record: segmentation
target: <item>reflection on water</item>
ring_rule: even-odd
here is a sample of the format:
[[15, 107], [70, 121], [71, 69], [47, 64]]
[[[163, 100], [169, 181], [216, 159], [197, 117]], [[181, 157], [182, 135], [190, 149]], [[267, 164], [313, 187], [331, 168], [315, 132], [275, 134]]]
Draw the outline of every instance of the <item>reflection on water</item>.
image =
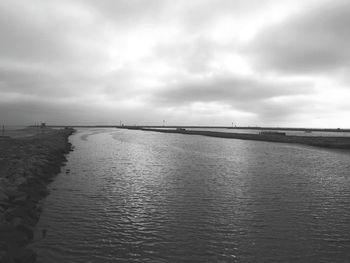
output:
[[65, 174], [65, 168], [51, 185], [51, 193], [45, 201], [44, 208], [37, 230], [48, 228], [46, 239], [41, 239], [38, 234], [35, 243], [41, 262], [345, 262], [350, 256], [350, 178], [350, 153], [343, 151], [336, 151], [295, 145], [194, 136], [113, 129], [85, 129], [70, 138], [76, 150], [70, 154], [66, 169], [70, 169], [70, 173]]

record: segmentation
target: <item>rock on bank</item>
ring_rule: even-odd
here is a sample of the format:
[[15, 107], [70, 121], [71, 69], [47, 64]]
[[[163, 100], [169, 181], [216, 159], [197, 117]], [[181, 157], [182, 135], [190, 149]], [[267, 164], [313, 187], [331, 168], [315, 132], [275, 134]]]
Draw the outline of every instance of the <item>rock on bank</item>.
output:
[[38, 202], [48, 194], [47, 185], [52, 179], [52, 177], [60, 172], [60, 168], [66, 160], [65, 155], [72, 149], [71, 145], [68, 141], [68, 137], [75, 131], [70, 128], [59, 130], [46, 130], [45, 133], [29, 137], [16, 139], [8, 138], [4, 138], [0, 139], [0, 263], [18, 262], [22, 263], [35, 262], [36, 253], [27, 247], [33, 238], [33, 229], [39, 219], [41, 208]]

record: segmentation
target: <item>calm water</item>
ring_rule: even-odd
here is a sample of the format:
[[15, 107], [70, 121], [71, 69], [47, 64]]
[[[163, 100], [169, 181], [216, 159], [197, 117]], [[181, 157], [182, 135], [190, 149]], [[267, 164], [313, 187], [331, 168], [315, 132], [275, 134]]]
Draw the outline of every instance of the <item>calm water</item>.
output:
[[38, 226], [38, 234], [42, 228], [47, 229], [47, 236], [43, 240], [37, 233], [35, 246], [40, 256], [40, 262], [258, 262], [347, 262], [350, 258], [350, 153], [296, 145], [194, 136], [114, 129], [84, 129], [70, 137], [75, 149], [69, 156], [68, 164], [50, 186], [52, 192], [44, 202], [44, 209]]

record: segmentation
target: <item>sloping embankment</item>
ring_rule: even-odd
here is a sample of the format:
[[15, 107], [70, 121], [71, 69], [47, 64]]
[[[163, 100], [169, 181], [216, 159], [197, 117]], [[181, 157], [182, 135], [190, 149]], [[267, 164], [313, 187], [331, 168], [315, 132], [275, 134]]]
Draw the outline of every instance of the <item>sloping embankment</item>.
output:
[[247, 140], [253, 140], [274, 142], [289, 143], [294, 143], [322, 147], [333, 148], [350, 149], [350, 137], [335, 137], [313, 136], [288, 136], [272, 134], [266, 134], [262, 135], [258, 134], [238, 133], [230, 133], [210, 131], [195, 131], [191, 130], [159, 129], [141, 129], [140, 130], [160, 132], [167, 133], [176, 133], [192, 135], [199, 135], [215, 137], [223, 138], [227, 138]]
[[19, 262], [24, 263], [31, 262], [35, 262], [36, 258], [35, 252], [26, 247], [33, 238], [33, 229], [39, 219], [41, 208], [38, 202], [48, 194], [47, 185], [52, 179], [53, 176], [59, 173], [61, 167], [66, 160], [65, 156], [71, 149], [71, 145], [68, 141], [68, 137], [75, 131], [72, 129], [46, 131], [46, 133], [24, 138], [13, 139], [9, 138], [4, 138], [0, 139], [0, 262]]

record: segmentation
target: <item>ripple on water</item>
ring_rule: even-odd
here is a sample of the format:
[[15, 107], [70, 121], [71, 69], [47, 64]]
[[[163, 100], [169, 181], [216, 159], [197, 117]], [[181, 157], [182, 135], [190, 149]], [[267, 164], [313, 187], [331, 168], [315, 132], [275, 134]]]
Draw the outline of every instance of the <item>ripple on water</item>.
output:
[[76, 150], [69, 155], [67, 167], [70, 171], [69, 176], [63, 173], [50, 185], [54, 189], [44, 202], [44, 210], [37, 229], [48, 228], [46, 239], [40, 239], [38, 234], [34, 246], [38, 251], [41, 262], [242, 262], [345, 262], [350, 256], [350, 208], [349, 153], [295, 145], [225, 139], [196, 136], [107, 129], [82, 130], [70, 138]]

